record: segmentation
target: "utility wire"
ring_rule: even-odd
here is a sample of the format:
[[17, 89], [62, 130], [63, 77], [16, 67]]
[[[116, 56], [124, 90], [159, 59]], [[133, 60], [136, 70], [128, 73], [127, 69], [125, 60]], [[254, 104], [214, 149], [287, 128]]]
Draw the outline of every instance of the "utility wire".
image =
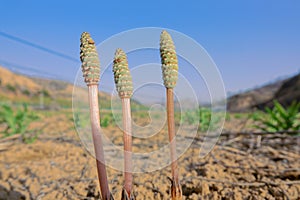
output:
[[79, 60], [75, 58], [70, 56], [56, 51], [42, 46], [31, 42], [27, 40], [16, 37], [10, 34], [8, 34], [4, 32], [0, 31], [0, 36], [4, 37], [9, 39], [32, 47], [48, 53], [58, 56], [71, 61], [75, 62], [79, 62]]
[[[58, 56], [71, 61], [78, 63], [80, 61], [79, 60], [75, 58], [70, 56], [56, 51], [40, 45], [34, 43], [27, 40], [23, 39], [20, 38], [4, 32], [0, 30], [0, 36], [4, 37], [11, 40], [18, 42], [23, 44], [40, 50], [49, 53], [53, 55]], [[0, 64], [7, 66], [9, 66], [12, 68], [17, 68], [23, 70], [25, 70], [46, 78], [65, 80], [65, 78], [59, 77], [56, 75], [46, 72], [32, 68], [19, 65], [3, 60], [0, 59]], [[107, 85], [101, 83], [101, 88], [108, 90], [112, 90], [114, 88]], [[143, 93], [142, 98], [145, 98], [154, 97]]]
[[[67, 82], [71, 83], [73, 82], [56, 74], [51, 74], [51, 73], [40, 70], [22, 65], [16, 64], [9, 61], [4, 60], [0, 59], [0, 65], [4, 66], [14, 72], [15, 72], [27, 75], [28, 76], [34, 76], [38, 75], [39, 77], [48, 78], [55, 80], [67, 81]], [[115, 88], [106, 84], [100, 83], [100, 89], [104, 89], [110, 92]], [[25, 71], [30, 73], [23, 73], [19, 71]], [[18, 70], [15, 70], [16, 69]]]

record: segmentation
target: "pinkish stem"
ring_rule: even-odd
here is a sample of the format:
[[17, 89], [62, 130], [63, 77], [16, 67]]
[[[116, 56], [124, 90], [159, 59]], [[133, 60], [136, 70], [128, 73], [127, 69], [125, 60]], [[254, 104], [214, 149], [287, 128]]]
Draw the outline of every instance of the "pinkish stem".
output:
[[179, 179], [178, 167], [176, 149], [175, 127], [174, 112], [174, 104], [173, 89], [169, 88], [167, 88], [167, 113], [168, 127], [168, 131], [170, 146], [171, 162], [172, 181], [172, 185], [171, 190], [172, 200], [178, 200], [182, 199], [182, 193], [180, 184]]
[[132, 172], [132, 130], [131, 117], [130, 98], [122, 98], [122, 103], [123, 123], [123, 130], [124, 150], [124, 173], [125, 179], [124, 188], [126, 191], [129, 197], [131, 196], [133, 177]]
[[102, 141], [100, 123], [99, 111], [98, 100], [98, 85], [89, 85], [88, 88], [89, 93], [90, 113], [91, 124], [92, 130], [92, 134], [93, 140], [96, 159], [98, 176], [99, 180], [102, 199], [106, 200], [110, 200], [112, 197], [109, 190], [108, 183], [106, 168], [104, 154]]

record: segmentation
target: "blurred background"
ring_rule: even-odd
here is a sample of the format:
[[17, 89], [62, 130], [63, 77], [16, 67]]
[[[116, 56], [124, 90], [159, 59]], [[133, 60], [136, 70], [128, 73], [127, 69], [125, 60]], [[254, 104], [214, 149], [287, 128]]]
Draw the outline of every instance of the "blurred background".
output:
[[[99, 47], [114, 35], [133, 29], [147, 27], [157, 27], [180, 32], [202, 46], [203, 51], [217, 68], [223, 80], [227, 103], [227, 115], [211, 108], [210, 94], [204, 79], [201, 75], [194, 73], [195, 68], [183, 58], [179, 57], [179, 71], [196, 91], [197, 100], [200, 104], [175, 113], [177, 131], [183, 122], [188, 128], [180, 134], [179, 142], [190, 139], [194, 141], [179, 160], [181, 171], [184, 199], [229, 199], [256, 198], [299, 199], [300, 183], [299, 146], [300, 110], [300, 2], [295, 0], [283, 1], [272, 0], [262, 1], [240, 1], [236, 0], [222, 1], [94, 1], [36, 1], [9, 0], [1, 2], [0, 23], [0, 199], [99, 199], [97, 176], [94, 160], [84, 146], [89, 150], [91, 139], [87, 136], [83, 142], [81, 132], [89, 132], [88, 112], [83, 113], [72, 110], [72, 95], [75, 90], [75, 108], [88, 109], [86, 88], [81, 86], [80, 40], [81, 32], [88, 31]], [[146, 127], [154, 121], [165, 122], [164, 113], [165, 92], [163, 87], [154, 84], [137, 90], [132, 101], [132, 114], [135, 126]], [[115, 92], [111, 62], [103, 73], [99, 89], [101, 124], [104, 134], [111, 139], [113, 144], [121, 148], [123, 144], [122, 135], [111, 110]], [[168, 177], [170, 170], [167, 166], [160, 171], [148, 173], [135, 177], [136, 199], [167, 199], [169, 195], [169, 182]], [[128, 52], [129, 68], [133, 70], [142, 65], [160, 71], [159, 49]], [[157, 150], [168, 144], [165, 125], [158, 133], [148, 138], [134, 138], [134, 152], [148, 152]], [[214, 151], [204, 158], [199, 158], [199, 152], [204, 136], [209, 129], [213, 131], [222, 128], [222, 133]], [[122, 187], [122, 172], [109, 167], [109, 178], [113, 194], [117, 199]], [[152, 104], [159, 105], [154, 112], [148, 112]], [[196, 136], [191, 138], [187, 133], [196, 130]], [[178, 87], [178, 92], [186, 92], [185, 87]], [[191, 104], [187, 97], [184, 104]], [[157, 35], [157, 47], [159, 47], [159, 35]], [[135, 76], [137, 81], [143, 77]], [[73, 88], [74, 83], [80, 87]]]

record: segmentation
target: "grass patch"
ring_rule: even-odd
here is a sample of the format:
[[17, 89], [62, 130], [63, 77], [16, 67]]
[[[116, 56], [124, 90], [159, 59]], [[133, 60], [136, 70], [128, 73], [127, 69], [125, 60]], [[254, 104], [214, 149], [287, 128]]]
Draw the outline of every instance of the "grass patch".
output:
[[28, 134], [28, 127], [30, 123], [40, 118], [35, 114], [34, 113], [29, 111], [28, 108], [27, 104], [23, 104], [23, 107], [16, 110], [13, 109], [10, 105], [6, 104], [2, 104], [0, 108], [0, 124], [4, 125], [6, 127], [3, 132], [0, 133], [5, 137], [11, 136], [17, 134], [21, 134], [22, 138], [25, 143], [29, 143], [34, 142], [37, 137], [37, 135], [32, 136]]
[[16, 92], [16, 87], [10, 84], [6, 84], [6, 86], [5, 86], [8, 91], [12, 92]]
[[274, 101], [274, 106], [272, 109], [267, 107], [265, 109], [265, 113], [264, 115], [255, 113], [257, 114], [252, 115], [252, 119], [257, 122], [259, 123], [259, 125], [255, 125], [255, 127], [263, 131], [271, 132], [286, 131], [299, 131], [300, 129], [300, 112], [299, 114], [300, 106], [300, 102], [294, 102], [289, 106], [285, 109], [278, 101]]

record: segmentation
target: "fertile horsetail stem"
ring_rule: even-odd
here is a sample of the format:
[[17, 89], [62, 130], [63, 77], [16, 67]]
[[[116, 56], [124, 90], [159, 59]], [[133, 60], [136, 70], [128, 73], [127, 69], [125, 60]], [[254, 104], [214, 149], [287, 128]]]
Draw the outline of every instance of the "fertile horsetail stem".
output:
[[176, 151], [175, 125], [174, 116], [174, 104], [173, 89], [176, 85], [178, 77], [178, 62], [174, 44], [172, 39], [170, 35], [166, 31], [162, 31], [160, 38], [160, 51], [162, 67], [162, 71], [164, 84], [166, 88], [167, 102], [167, 111], [168, 127], [168, 131], [170, 146], [171, 165], [172, 177], [171, 192], [172, 200], [182, 200], [182, 191], [179, 179], [178, 168], [177, 158]]
[[89, 99], [91, 124], [94, 147], [96, 159], [98, 176], [100, 186], [101, 194], [103, 200], [113, 200], [113, 197], [109, 191], [104, 154], [101, 135], [100, 130], [100, 121], [98, 101], [98, 85], [100, 74], [100, 64], [98, 54], [95, 45], [95, 43], [88, 32], [83, 32], [80, 39], [81, 43], [80, 48], [80, 57], [82, 64], [82, 70], [84, 79], [88, 87]]
[[133, 181], [132, 170], [132, 129], [131, 114], [130, 99], [132, 95], [133, 91], [132, 80], [128, 65], [127, 57], [125, 53], [122, 49], [116, 49], [115, 56], [113, 66], [113, 70], [115, 83], [118, 94], [122, 101], [123, 125], [123, 129], [124, 151], [124, 174], [125, 178], [124, 187], [122, 193], [122, 200], [130, 200], [134, 199], [132, 192]]

